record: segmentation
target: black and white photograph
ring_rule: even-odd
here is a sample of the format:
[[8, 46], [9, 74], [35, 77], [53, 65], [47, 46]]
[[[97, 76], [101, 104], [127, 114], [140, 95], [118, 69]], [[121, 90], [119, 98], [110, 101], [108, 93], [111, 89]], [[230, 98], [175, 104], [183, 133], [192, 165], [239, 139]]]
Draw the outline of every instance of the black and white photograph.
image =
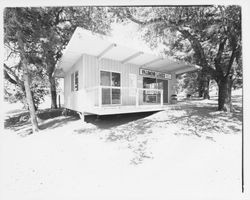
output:
[[249, 194], [249, 165], [246, 159], [249, 155], [248, 130], [248, 78], [245, 70], [249, 67], [249, 38], [248, 34], [249, 6], [245, 1], [213, 1], [209, 2], [193, 1], [189, 2], [179, 1], [127, 1], [74, 1], [56, 2], [21, 1], [13, 3], [5, 1], [1, 5], [1, 62], [2, 66], [1, 81], [2, 96], [1, 103], [0, 162], [0, 200], [87, 200], [91, 199], [128, 200], [166, 199], [175, 200], [231, 200], [246, 199]]

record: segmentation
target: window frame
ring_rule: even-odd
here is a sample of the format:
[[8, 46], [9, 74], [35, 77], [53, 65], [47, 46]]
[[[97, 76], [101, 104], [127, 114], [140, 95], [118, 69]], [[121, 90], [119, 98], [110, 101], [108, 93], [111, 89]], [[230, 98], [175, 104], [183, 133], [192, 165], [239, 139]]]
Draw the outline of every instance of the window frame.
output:
[[[79, 72], [77, 69], [74, 74], [74, 91], [78, 91], [79, 89]], [[77, 75], [77, 83], [76, 80], [76, 73]]]
[[[79, 70], [75, 70], [77, 71], [71, 73], [70, 80], [71, 78], [70, 82], [71, 80], [71, 92], [74, 92], [79, 90]], [[77, 77], [77, 81], [76, 82], [76, 77]], [[77, 73], [77, 76], [76, 75]]]
[[[147, 76], [143, 76], [142, 79], [143, 84], [143, 88], [147, 89], [148, 88], [144, 87], [144, 78], [155, 79], [154, 85], [155, 83], [157, 88], [151, 88], [154, 89], [160, 90], [162, 89], [163, 91], [163, 88], [158, 87], [160, 86], [159, 83], [162, 83], [158, 80], [162, 80], [167, 81], [167, 86], [168, 84], [167, 91], [169, 94], [169, 80], [167, 79], [155, 78]], [[144, 94], [146, 96], [156, 96], [156, 103], [157, 103], [159, 99], [158, 98], [160, 97], [157, 97], [158, 93], [156, 94], [147, 94], [147, 93], [145, 90], [143, 93], [143, 103], [150, 103], [146, 101], [145, 100]]]
[[74, 73], [71, 73], [70, 79], [71, 87], [71, 92], [74, 92]]
[[[122, 105], [122, 73], [118, 71], [107, 70], [105, 69], [100, 69], [99, 72], [99, 87], [101, 87], [101, 96], [102, 94], [102, 89], [105, 88], [110, 89], [110, 104], [103, 104], [103, 101], [101, 101], [102, 104], [100, 105], [104, 106], [108, 106], [112, 105], [113, 106], [118, 105]], [[106, 72], [110, 73], [110, 86], [107, 86], [101, 85], [101, 72]], [[112, 100], [112, 89], [119, 89], [120, 91], [120, 103], [118, 104], [113, 103]], [[120, 76], [120, 86], [112, 86], [112, 73], [118, 73]], [[101, 97], [102, 99], [102, 96]]]

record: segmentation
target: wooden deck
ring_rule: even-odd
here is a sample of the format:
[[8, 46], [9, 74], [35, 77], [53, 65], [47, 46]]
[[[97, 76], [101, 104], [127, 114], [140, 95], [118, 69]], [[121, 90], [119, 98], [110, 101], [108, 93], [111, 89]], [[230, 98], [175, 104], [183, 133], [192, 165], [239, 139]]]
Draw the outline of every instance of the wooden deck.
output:
[[105, 115], [120, 114], [131, 113], [144, 112], [159, 111], [163, 110], [167, 108], [167, 104], [162, 106], [160, 105], [150, 105], [132, 106], [122, 106], [98, 107], [94, 107], [86, 109], [85, 108], [84, 114], [88, 114]]

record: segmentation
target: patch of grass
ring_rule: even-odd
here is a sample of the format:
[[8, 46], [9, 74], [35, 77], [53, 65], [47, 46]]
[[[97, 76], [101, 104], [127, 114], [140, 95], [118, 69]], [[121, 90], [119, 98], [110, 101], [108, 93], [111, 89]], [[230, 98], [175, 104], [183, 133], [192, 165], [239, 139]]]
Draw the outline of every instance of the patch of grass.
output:
[[[24, 112], [16, 114], [17, 115], [11, 115], [7, 116], [4, 123], [4, 127], [8, 129], [12, 129], [17, 130], [21, 129], [22, 127], [27, 125], [30, 124], [30, 115], [28, 111], [24, 111]], [[38, 122], [45, 120], [52, 119], [63, 115], [63, 109], [45, 109], [43, 110], [38, 110], [36, 113], [38, 118]], [[69, 112], [68, 114], [70, 114]]]

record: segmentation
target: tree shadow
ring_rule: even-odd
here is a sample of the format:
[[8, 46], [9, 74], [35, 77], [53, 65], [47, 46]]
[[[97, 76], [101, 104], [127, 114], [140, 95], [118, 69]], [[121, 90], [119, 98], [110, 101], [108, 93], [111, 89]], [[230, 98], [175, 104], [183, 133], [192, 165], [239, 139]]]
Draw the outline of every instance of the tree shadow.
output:
[[[72, 121], [78, 120], [80, 118], [76, 116], [62, 116], [62, 109], [45, 109], [43, 110], [39, 110], [37, 111], [38, 121], [38, 125], [40, 130], [50, 129], [54, 129], [58, 127], [60, 127]], [[32, 133], [32, 129], [30, 119], [30, 115], [28, 111], [22, 111], [24, 112], [12, 115], [7, 115], [4, 124], [4, 128], [9, 129], [15, 131], [18, 135], [25, 136], [29, 135]]]
[[231, 113], [220, 111], [217, 110], [217, 107], [209, 105], [207, 106], [193, 106], [189, 107], [181, 106], [174, 110], [184, 110], [185, 114], [181, 116], [176, 116], [169, 111], [169, 115], [168, 115], [167, 119], [161, 120], [152, 120], [159, 126], [167, 128], [171, 124], [178, 124], [182, 127], [180, 132], [175, 133], [175, 135], [179, 135], [192, 136], [194, 135], [198, 137], [204, 137], [211, 140], [216, 141], [210, 135], [206, 135], [206, 133], [229, 134], [237, 134], [241, 133], [242, 129], [242, 121], [243, 117], [239, 107], [238, 111]]
[[[102, 122], [104, 124], [99, 125], [99, 127], [106, 128], [111, 128], [109, 133], [106, 138], [106, 140], [111, 142], [124, 141], [128, 142], [128, 146], [133, 152], [134, 157], [130, 160], [132, 164], [140, 164], [147, 158], [154, 158], [148, 147], [149, 142], [154, 128], [162, 128], [165, 130], [170, 130], [174, 123], [178, 126], [176, 131], [172, 133], [178, 137], [181, 136], [194, 137], [206, 140], [212, 142], [216, 142], [216, 136], [222, 134], [240, 134], [242, 130], [242, 116], [241, 107], [237, 108], [237, 111], [233, 113], [228, 113], [221, 111], [217, 111], [217, 103], [210, 103], [206, 105], [202, 104], [179, 105], [173, 106], [171, 108], [164, 111], [156, 112], [141, 118], [136, 117], [132, 119], [130, 115], [126, 115], [129, 120], [124, 120], [121, 124], [117, 118], [108, 118]], [[111, 120], [110, 125], [106, 120]], [[99, 120], [95, 123], [98, 127]], [[152, 117], [146, 117], [152, 115]]]
[[64, 126], [65, 125], [69, 123], [80, 119], [78, 117], [74, 117], [70, 116], [66, 117], [62, 116], [64, 117], [61, 117], [57, 119], [50, 120], [42, 122], [43, 123], [39, 125], [39, 129], [42, 130], [49, 129], [53, 129]]
[[26, 112], [18, 113], [20, 114], [15, 114], [11, 116], [6, 116], [4, 123], [4, 128], [17, 127], [21, 125], [24, 125], [28, 121], [30, 117], [29, 118], [29, 114], [26, 110]]

